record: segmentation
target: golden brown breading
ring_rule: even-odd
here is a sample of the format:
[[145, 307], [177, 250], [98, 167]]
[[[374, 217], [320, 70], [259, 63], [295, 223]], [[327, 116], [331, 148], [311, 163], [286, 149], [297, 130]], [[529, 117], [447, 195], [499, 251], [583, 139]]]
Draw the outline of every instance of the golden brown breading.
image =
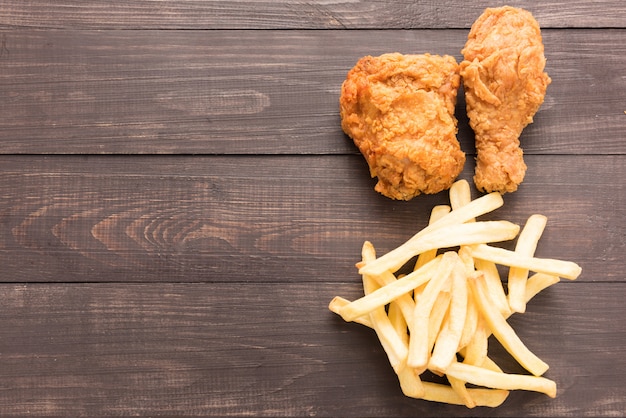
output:
[[466, 159], [456, 138], [457, 124], [454, 112], [460, 80], [457, 63], [452, 56], [418, 55], [404, 55], [397, 52], [376, 57], [368, 56], [361, 58], [349, 72], [342, 86], [340, 101], [340, 110], [343, 131], [351, 137], [367, 161], [372, 177], [379, 177], [375, 190], [392, 199], [408, 200], [421, 193], [435, 193], [449, 188], [460, 173]]
[[475, 134], [477, 157], [474, 181], [478, 189], [485, 192], [514, 192], [523, 180], [526, 170], [519, 138], [524, 127], [533, 122], [533, 117], [543, 102], [547, 86], [551, 81], [544, 69], [545, 65], [544, 48], [538, 23], [528, 11], [507, 6], [498, 8], [489, 8], [474, 22], [463, 50], [464, 59], [460, 65], [460, 72], [463, 79], [468, 117]]

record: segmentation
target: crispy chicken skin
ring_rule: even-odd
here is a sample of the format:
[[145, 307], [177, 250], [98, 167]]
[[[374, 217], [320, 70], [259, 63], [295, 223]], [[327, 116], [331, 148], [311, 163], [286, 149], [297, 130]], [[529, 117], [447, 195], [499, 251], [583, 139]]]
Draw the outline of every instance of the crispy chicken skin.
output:
[[533, 121], [533, 117], [543, 102], [547, 87], [551, 80], [544, 71], [545, 63], [544, 50], [539, 25], [529, 11], [506, 6], [499, 8], [488, 8], [472, 25], [466, 44], [462, 52], [464, 59], [460, 65], [460, 73], [463, 79], [468, 117], [475, 136], [477, 154], [474, 181], [478, 190], [485, 192], [497, 191], [502, 193], [515, 191], [524, 178], [526, 170], [519, 138], [523, 129]]
[[457, 63], [452, 56], [418, 55], [405, 55], [398, 53], [390, 53], [376, 57], [368, 56], [361, 58], [349, 72], [342, 86], [340, 100], [340, 113], [344, 132], [351, 137], [367, 161], [372, 177], [379, 177], [375, 190], [392, 199], [409, 200], [421, 193], [433, 194], [449, 188], [462, 170], [466, 158], [456, 138], [457, 124], [454, 112], [460, 80]]

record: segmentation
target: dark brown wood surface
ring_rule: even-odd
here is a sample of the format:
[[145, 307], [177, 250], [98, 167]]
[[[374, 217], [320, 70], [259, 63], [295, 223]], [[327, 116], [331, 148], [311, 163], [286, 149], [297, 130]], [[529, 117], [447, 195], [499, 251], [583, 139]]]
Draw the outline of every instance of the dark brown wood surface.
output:
[[388, 1], [340, 0], [304, 1], [288, 0], [232, 0], [228, 1], [210, 0], [143, 0], [131, 2], [116, 0], [105, 3], [96, 0], [70, 1], [31, 0], [27, 2], [8, 0], [2, 10], [3, 24], [18, 27], [61, 29], [72, 28], [103, 29], [268, 29], [362, 29], [469, 28], [476, 17], [487, 7], [494, 7], [506, 4], [526, 8], [532, 12], [543, 27], [571, 28], [576, 27], [605, 28], [612, 27], [623, 28], [626, 21], [626, 11], [621, 0], [605, 0], [597, 2], [583, 0], [531, 2], [521, 0], [503, 1], [474, 1], [452, 0], [444, 2], [421, 2], [409, 0]]
[[[562, 281], [534, 298], [525, 313], [510, 320], [524, 342], [551, 366], [547, 375], [558, 384], [558, 397], [515, 391], [499, 409], [445, 406], [404, 397], [373, 331], [341, 320], [326, 309], [335, 294], [354, 299], [363, 292], [355, 267], [363, 240], [372, 240], [381, 254], [395, 247], [425, 225], [431, 207], [448, 201], [446, 192], [397, 203], [375, 193], [364, 161], [339, 126], [338, 99], [341, 82], [358, 57], [386, 52], [460, 54], [470, 26], [483, 9], [504, 2], [228, 1], [6, 1], [0, 7], [0, 384], [0, 416], [622, 416], [626, 414], [626, 303], [626, 182], [626, 7], [621, 1], [509, 2], [530, 9], [541, 24], [551, 82], [545, 103], [522, 138], [529, 173], [519, 191], [505, 195], [505, 206], [486, 217], [522, 223], [535, 212], [549, 217], [537, 254], [578, 262], [584, 271], [577, 281]], [[457, 109], [460, 143], [469, 156], [461, 177], [471, 181], [474, 147], [461, 93]], [[492, 355], [508, 371], [519, 371], [494, 340]]]
[[[76, 30], [51, 31], [16, 29], [1, 35], [4, 43], [0, 92], [6, 99], [0, 103], [0, 138], [5, 153], [93, 153], [337, 154], [354, 153], [354, 145], [341, 139], [338, 111], [338, 92], [348, 69], [363, 55], [397, 51], [405, 53], [435, 51], [462, 59], [460, 52], [467, 36], [467, 30], [357, 31], [227, 31], [96, 31]], [[623, 125], [623, 70], [626, 66], [626, 30], [544, 29], [548, 58], [547, 69], [553, 80], [537, 123], [525, 129], [525, 153], [551, 153], [610, 154], [623, 151], [615, 134]], [[466, 150], [472, 150], [473, 136], [466, 122], [461, 123], [459, 136]], [[457, 113], [464, 122], [464, 101], [460, 98]]]

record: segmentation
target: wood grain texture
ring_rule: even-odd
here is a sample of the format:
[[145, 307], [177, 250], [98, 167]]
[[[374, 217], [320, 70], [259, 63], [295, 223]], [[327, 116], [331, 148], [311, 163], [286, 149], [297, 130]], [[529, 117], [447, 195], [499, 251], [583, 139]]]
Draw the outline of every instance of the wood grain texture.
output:
[[[419, 196], [411, 202], [394, 202], [375, 193], [362, 157], [354, 156], [218, 156], [70, 157], [6, 156], [1, 159], [0, 253], [3, 260], [0, 282], [24, 281], [221, 282], [291, 282], [342, 281], [354, 276], [362, 242], [370, 239], [382, 254], [394, 248], [425, 226], [432, 206], [449, 202], [447, 193]], [[626, 177], [626, 156], [571, 157], [546, 155], [525, 157], [529, 167], [526, 179], [519, 191], [505, 196], [505, 206], [486, 218], [505, 219], [522, 225], [532, 213], [542, 213], [550, 218], [538, 251], [545, 257], [570, 259], [583, 267], [582, 281], [624, 281], [626, 238], [621, 220], [626, 219], [626, 190], [623, 182], [607, 184], [605, 179]], [[470, 160], [461, 176], [471, 182], [474, 168]]]
[[[0, 351], [3, 357], [0, 372], [0, 413], [4, 416], [222, 416], [226, 415], [285, 416], [494, 416], [577, 416], [619, 416], [626, 407], [626, 388], [617, 384], [626, 365], [624, 344], [626, 306], [613, 294], [622, 290], [623, 284], [560, 282], [531, 300], [527, 313], [510, 318], [523, 341], [551, 366], [546, 375], [558, 383], [558, 398], [527, 392], [514, 392], [497, 411], [481, 408], [470, 410], [409, 399], [401, 394], [396, 379], [373, 332], [359, 325], [346, 323], [325, 308], [335, 294], [353, 298], [362, 292], [358, 280], [348, 283], [291, 283], [280, 287], [266, 283], [176, 284], [0, 284], [0, 321]], [[490, 345], [491, 357], [509, 372], [519, 372], [515, 363], [493, 340]]]
[[74, 28], [107, 29], [115, 28], [168, 29], [357, 29], [369, 28], [402, 29], [425, 28], [469, 28], [472, 23], [486, 7], [496, 7], [504, 4], [526, 8], [531, 11], [543, 27], [578, 27], [623, 27], [626, 20], [626, 9], [620, 0], [607, 0], [600, 3], [582, 0], [566, 1], [524, 1], [520, 0], [500, 1], [472, 1], [454, 0], [442, 2], [402, 0], [391, 2], [356, 0], [329, 0], [319, 1], [279, 0], [275, 1], [245, 0], [214, 1], [182, 0], [141, 0], [130, 2], [117, 0], [104, 3], [95, 0], [81, 1], [60, 1], [40, 0], [25, 2], [18, 0], [5, 0], [0, 18], [0, 26], [67, 29]]
[[[626, 109], [623, 98], [626, 62], [626, 8], [621, 0], [483, 1], [242, 0], [30, 1], [4, 0], [0, 8], [0, 353], [0, 416], [347, 416], [486, 416], [615, 417], [626, 412], [625, 362], [626, 208]], [[458, 61], [470, 26], [485, 7], [506, 4], [526, 7], [541, 24], [552, 83], [540, 112], [521, 137], [529, 170], [519, 191], [505, 196], [505, 206], [485, 218], [523, 223], [534, 212], [549, 216], [536, 254], [578, 262], [584, 270], [579, 280], [561, 282], [535, 297], [524, 314], [510, 319], [523, 341], [551, 367], [547, 375], [558, 383], [557, 399], [526, 392], [513, 393], [498, 410], [452, 407], [405, 398], [372, 330], [344, 322], [326, 308], [336, 294], [353, 300], [363, 293], [355, 266], [364, 239], [372, 240], [380, 254], [393, 249], [425, 225], [432, 206], [449, 201], [446, 192], [397, 203], [375, 193], [363, 158], [339, 127], [338, 96], [346, 73], [360, 57], [388, 52], [452, 54]], [[457, 108], [460, 141], [469, 158], [461, 177], [472, 182], [474, 146], [461, 95]], [[490, 347], [492, 357], [507, 371], [521, 371], [495, 341]]]
[[[461, 60], [460, 51], [467, 36], [467, 30], [369, 31], [55, 31], [14, 30], [3, 34], [5, 53], [0, 58], [0, 129], [1, 153], [72, 154], [79, 153], [204, 154], [336, 154], [355, 153], [355, 147], [344, 139], [337, 111], [341, 82], [360, 56], [388, 52], [451, 54]], [[548, 60], [547, 69], [553, 80], [535, 123], [526, 128], [522, 138], [526, 154], [609, 154], [626, 152], [622, 133], [626, 126], [623, 98], [623, 70], [626, 66], [626, 30], [545, 30], [544, 35]], [[473, 149], [473, 134], [467, 123], [462, 93], [456, 111], [459, 122], [459, 138], [465, 150]]]

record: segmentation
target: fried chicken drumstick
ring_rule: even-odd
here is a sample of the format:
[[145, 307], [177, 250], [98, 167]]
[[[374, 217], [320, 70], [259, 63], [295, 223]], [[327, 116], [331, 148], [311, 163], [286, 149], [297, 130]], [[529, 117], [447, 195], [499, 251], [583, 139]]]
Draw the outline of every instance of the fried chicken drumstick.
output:
[[460, 65], [460, 73], [463, 79], [468, 117], [475, 134], [477, 157], [474, 181], [478, 189], [485, 192], [498, 191], [502, 193], [515, 191], [523, 180], [526, 170], [519, 138], [523, 129], [533, 121], [533, 117], [543, 102], [547, 87], [551, 80], [544, 70], [546, 60], [539, 25], [529, 11], [508, 7], [488, 8], [472, 25], [466, 44], [462, 52], [464, 59]]
[[372, 177], [379, 177], [375, 190], [392, 199], [408, 200], [422, 193], [432, 194], [449, 188], [463, 168], [465, 157], [456, 138], [457, 124], [454, 112], [460, 80], [457, 63], [452, 56], [418, 55], [403, 55], [396, 52], [375, 57], [369, 56], [361, 58], [349, 72], [342, 86], [340, 101], [340, 113], [344, 132], [351, 137], [367, 161]]

